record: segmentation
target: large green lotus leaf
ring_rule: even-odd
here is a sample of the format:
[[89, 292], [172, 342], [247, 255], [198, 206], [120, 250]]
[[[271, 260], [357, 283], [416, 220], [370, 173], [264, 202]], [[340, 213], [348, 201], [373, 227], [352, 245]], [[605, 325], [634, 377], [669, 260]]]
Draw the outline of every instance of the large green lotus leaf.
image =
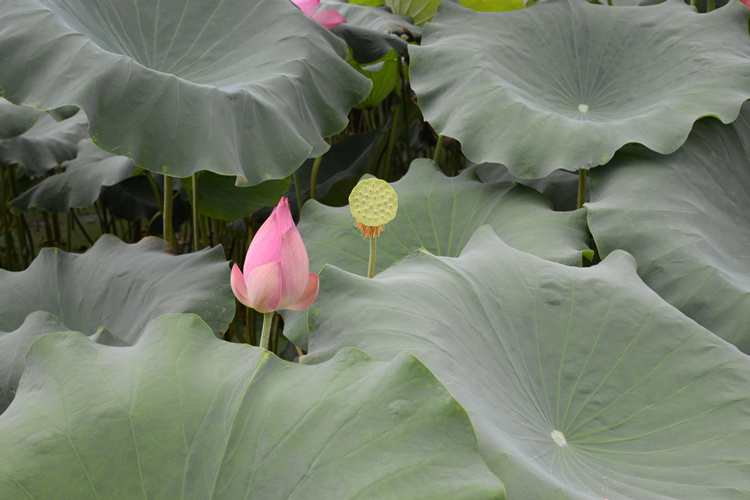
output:
[[[487, 223], [509, 245], [545, 258], [571, 265], [581, 266], [581, 252], [588, 249], [585, 210], [564, 213], [552, 211], [549, 200], [527, 187], [511, 183], [482, 183], [474, 172], [466, 172], [456, 177], [446, 177], [432, 160], [420, 159], [413, 162], [407, 174], [400, 180], [391, 184], [398, 196], [398, 211], [395, 219], [387, 224], [377, 241], [376, 270], [381, 271], [419, 248], [424, 248], [437, 255], [457, 256], [477, 228]], [[369, 245], [357, 228], [349, 207], [327, 207], [314, 202], [305, 203], [298, 227], [309, 254], [311, 268], [315, 273], [327, 263], [357, 274], [366, 274], [369, 257]]]
[[587, 268], [566, 267], [508, 247], [487, 226], [477, 231], [459, 258], [440, 257], [419, 251], [370, 280], [329, 266], [320, 273], [320, 293], [310, 312], [310, 355], [303, 361], [315, 364], [345, 346], [358, 347], [376, 359], [389, 360], [408, 350], [418, 357], [469, 412], [486, 462], [506, 485], [508, 498], [645, 499], [667, 498], [694, 499], [746, 498], [750, 489], [750, 358], [665, 303], [638, 278], [631, 255], [616, 251], [598, 265]]
[[[269, 180], [255, 186], [236, 186], [236, 177], [223, 176], [210, 172], [200, 172], [198, 176], [198, 206], [200, 213], [219, 219], [230, 221], [248, 217], [256, 210], [265, 206], [275, 206], [283, 195], [289, 189], [290, 179]], [[192, 186], [191, 179], [184, 179], [183, 186], [188, 195], [192, 200]]]
[[309, 366], [286, 362], [259, 348], [216, 340], [210, 328], [194, 315], [167, 315], [152, 321], [138, 344], [132, 347], [109, 347], [95, 344], [76, 332], [45, 335], [31, 346], [16, 400], [0, 418], [0, 497], [5, 498], [52, 498], [327, 499], [441, 498], [476, 499], [504, 498], [502, 485], [482, 461], [466, 411], [412, 354], [403, 353], [388, 363], [376, 362], [358, 350], [346, 349], [324, 364]]
[[53, 248], [45, 248], [26, 270], [18, 272], [0, 270], [0, 330], [10, 331], [19, 327], [32, 311], [45, 311], [54, 315], [69, 329], [92, 335], [104, 326], [131, 343], [139, 338], [148, 322], [155, 317], [169, 313], [197, 313], [218, 333], [227, 327], [234, 314], [234, 302], [229, 283], [229, 269], [220, 246], [195, 253], [177, 256], [168, 254], [168, 245], [161, 239], [148, 237], [135, 244], [127, 244], [112, 235], [104, 235], [85, 254], [72, 254]]
[[712, 117], [699, 121], [685, 145], [671, 156], [661, 156], [639, 148], [632, 148], [617, 155], [611, 164], [591, 174], [592, 201], [589, 205], [589, 223], [600, 253], [605, 255], [617, 249], [624, 249], [633, 254], [638, 263], [638, 272], [647, 284], [666, 300], [705, 327], [746, 352], [750, 351], [750, 219], [750, 105], [745, 105], [739, 119], [727, 127]]
[[656, 6], [610, 8], [580, 0], [550, 0], [521, 11], [478, 13], [450, 1], [443, 2], [434, 21], [426, 27], [421, 46], [410, 46], [412, 83], [426, 120], [441, 134], [460, 140], [463, 153], [474, 162], [504, 163], [514, 175], [525, 178], [542, 177], [558, 169], [590, 168], [606, 163], [621, 146], [634, 141], [662, 154], [674, 152], [686, 139], [696, 118], [713, 114], [727, 124], [737, 117], [742, 103], [750, 96], [750, 38], [748, 34], [748, 8], [737, 1], [706, 15], [698, 14], [681, 0], [671, 0]]
[[71, 117], [62, 121], [58, 121], [48, 113], [41, 113], [32, 127], [21, 134], [5, 140], [0, 140], [0, 165], [10, 165], [19, 164], [23, 166], [27, 175], [32, 176], [42, 176], [65, 161], [75, 158], [78, 153], [78, 144], [81, 139], [88, 137], [87, 129], [88, 121], [84, 113], [80, 112]]
[[43, 112], [27, 106], [17, 106], [0, 97], [0, 140], [8, 139], [22, 134], [31, 128], [37, 121], [42, 116]]
[[66, 213], [72, 208], [86, 208], [94, 204], [99, 197], [102, 187], [114, 185], [131, 176], [136, 170], [136, 166], [130, 158], [112, 155], [99, 149], [89, 138], [80, 140], [77, 146], [78, 154], [74, 159], [62, 162], [63, 172], [50, 176], [26, 191], [9, 203], [20, 211], [36, 208], [49, 212]]
[[108, 152], [133, 158], [138, 166], [184, 178], [201, 169], [228, 175], [241, 175], [254, 184], [273, 178], [285, 178], [309, 156], [321, 155], [328, 147], [322, 137], [339, 132], [346, 125], [348, 109], [368, 95], [369, 83], [344, 62], [345, 45], [288, 1], [259, 0], [124, 2], [113, 0], [74, 0], [62, 3], [49, 0], [0, 0], [0, 93], [13, 103], [33, 103], [44, 110], [71, 103], [83, 108], [91, 121], [90, 131], [96, 144]]

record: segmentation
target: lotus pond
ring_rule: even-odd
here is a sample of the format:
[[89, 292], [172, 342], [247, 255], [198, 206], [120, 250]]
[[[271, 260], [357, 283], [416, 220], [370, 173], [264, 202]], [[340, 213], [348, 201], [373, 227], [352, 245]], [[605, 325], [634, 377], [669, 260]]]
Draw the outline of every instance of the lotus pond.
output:
[[530, 0], [0, 0], [0, 493], [1, 499], [543, 499], [750, 499], [750, 167], [750, 12], [745, 0]]

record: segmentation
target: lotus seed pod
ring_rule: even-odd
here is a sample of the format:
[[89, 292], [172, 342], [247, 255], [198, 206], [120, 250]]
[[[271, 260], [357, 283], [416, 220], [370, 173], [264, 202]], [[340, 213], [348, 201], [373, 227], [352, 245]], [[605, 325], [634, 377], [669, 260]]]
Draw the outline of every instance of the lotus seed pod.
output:
[[359, 225], [373, 228], [380, 227], [394, 219], [398, 208], [398, 198], [394, 189], [385, 181], [375, 178], [370, 178], [361, 181], [355, 186], [349, 197], [350, 210]]

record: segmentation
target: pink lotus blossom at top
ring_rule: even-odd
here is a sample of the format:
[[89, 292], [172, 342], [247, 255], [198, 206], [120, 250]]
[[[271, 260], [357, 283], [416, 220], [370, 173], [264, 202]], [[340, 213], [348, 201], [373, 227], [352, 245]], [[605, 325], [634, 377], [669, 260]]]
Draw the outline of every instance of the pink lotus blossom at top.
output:
[[740, 0], [740, 2], [744, 4], [748, 7], [750, 8], [750, 0]]
[[346, 22], [345, 18], [339, 13], [330, 9], [326, 9], [316, 13], [315, 11], [318, 7], [320, 3], [320, 0], [292, 0], [292, 2], [300, 8], [307, 15], [329, 30], [342, 23]]
[[257, 232], [252, 240], [246, 256], [243, 271], [235, 264], [232, 271], [230, 281], [233, 292], [241, 303], [262, 313], [267, 313], [282, 309], [301, 310], [310, 306], [317, 297], [319, 284], [317, 274], [309, 273], [308, 255], [301, 238], [292, 218], [287, 198], [282, 198], [270, 216]]

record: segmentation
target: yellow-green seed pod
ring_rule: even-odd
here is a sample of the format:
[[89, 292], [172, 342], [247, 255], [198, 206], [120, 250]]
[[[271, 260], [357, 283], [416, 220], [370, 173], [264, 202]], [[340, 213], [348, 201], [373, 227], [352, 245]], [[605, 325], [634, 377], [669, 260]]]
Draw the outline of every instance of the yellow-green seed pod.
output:
[[360, 181], [354, 188], [349, 197], [350, 211], [359, 224], [370, 227], [382, 226], [395, 218], [398, 207], [398, 197], [394, 189], [385, 181], [375, 178], [370, 178]]

